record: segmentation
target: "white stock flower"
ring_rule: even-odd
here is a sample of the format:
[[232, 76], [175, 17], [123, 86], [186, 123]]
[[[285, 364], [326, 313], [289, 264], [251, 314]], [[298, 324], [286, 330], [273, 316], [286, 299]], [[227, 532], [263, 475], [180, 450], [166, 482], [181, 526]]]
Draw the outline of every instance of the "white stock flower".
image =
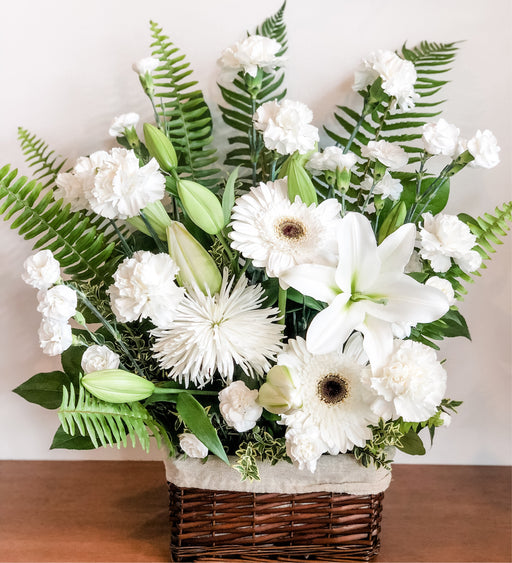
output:
[[139, 161], [133, 150], [128, 150], [121, 148], [113, 148], [110, 154], [106, 157], [97, 173], [94, 184], [89, 196], [89, 204], [94, 212], [104, 217], [111, 219], [117, 218], [122, 219], [137, 216], [141, 210], [149, 204], [161, 200], [165, 193], [165, 178], [160, 172], [158, 162], [153, 157], [144, 167], [139, 167]]
[[175, 316], [177, 307], [183, 298], [185, 290], [177, 286], [174, 281], [178, 268], [172, 259], [166, 254], [162, 253], [156, 254], [146, 251], [136, 251], [131, 258], [125, 258], [113, 276], [114, 282], [107, 291], [109, 295], [112, 309], [118, 321], [123, 322], [129, 322], [145, 318], [149, 318], [156, 326], [166, 326], [170, 324]]
[[460, 135], [460, 130], [454, 125], [449, 123], [441, 117], [437, 122], [430, 123], [423, 125], [423, 133], [422, 140], [426, 152], [432, 155], [440, 155], [454, 157], [457, 153]]
[[81, 366], [85, 374], [110, 369], [116, 369], [119, 367], [120, 361], [119, 355], [114, 352], [104, 345], [90, 345], [84, 353], [81, 360]]
[[[282, 423], [292, 429], [314, 428], [324, 446], [323, 450], [333, 455], [346, 452], [356, 446], [363, 446], [373, 434], [367, 425], [376, 423], [378, 419], [370, 408], [376, 396], [369, 387], [363, 383], [364, 375], [370, 369], [360, 363], [360, 348], [355, 340], [351, 342], [351, 346], [347, 346], [344, 353], [338, 352], [314, 355], [307, 350], [306, 342], [300, 338], [289, 340], [287, 348], [278, 357], [278, 364], [287, 367], [300, 395], [302, 406], [290, 414], [281, 416]], [[352, 354], [352, 348], [358, 352]]]
[[361, 155], [372, 160], [377, 160], [383, 164], [387, 168], [391, 170], [397, 170], [405, 166], [409, 160], [407, 154], [399, 145], [383, 140], [371, 141], [365, 146], [361, 147]]
[[264, 297], [262, 286], [258, 285], [248, 285], [247, 278], [243, 277], [233, 286], [234, 279], [228, 281], [226, 272], [218, 295], [206, 295], [197, 289], [191, 289], [177, 309], [174, 321], [163, 329], [157, 329], [151, 332], [157, 338], [153, 349], [161, 367], [169, 370], [169, 377], [187, 383], [191, 380], [197, 385], [201, 386], [213, 380], [216, 370], [227, 383], [232, 382], [235, 365], [239, 366], [246, 375], [262, 375], [271, 368], [269, 360], [274, 360], [281, 347], [281, 342], [283, 326], [277, 323], [278, 308], [261, 308]]
[[396, 99], [396, 102], [402, 111], [406, 111], [413, 108], [416, 100], [420, 97], [414, 90], [414, 86], [417, 79], [417, 75], [415, 67], [413, 63], [403, 59], [391, 51], [385, 50], [380, 50], [371, 53], [367, 58], [364, 58], [360, 66], [355, 72], [354, 84], [353, 87], [354, 91], [360, 91], [374, 83], [377, 78], [382, 78], [382, 88], [386, 94]]
[[396, 340], [392, 354], [384, 365], [374, 371], [371, 377], [371, 386], [379, 395], [373, 407], [377, 415], [385, 419], [402, 417], [407, 422], [420, 422], [426, 420], [435, 414], [445, 392], [447, 376], [433, 349], [419, 342]]
[[327, 199], [318, 206], [312, 205], [308, 206], [297, 198], [293, 204], [288, 200], [286, 180], [278, 180], [250, 188], [250, 192], [238, 198], [232, 212], [232, 230], [229, 236], [232, 240], [231, 246], [240, 252], [246, 258], [252, 259], [254, 266], [264, 268], [270, 277], [280, 277], [281, 273], [298, 264], [314, 262], [322, 264], [335, 264], [337, 259], [336, 229], [340, 222], [340, 206], [336, 199]]
[[38, 294], [38, 299], [39, 303], [37, 309], [43, 316], [51, 319], [57, 321], [65, 322], [75, 315], [77, 304], [77, 296], [75, 291], [70, 287], [63, 285], [58, 285], [46, 290], [41, 290]]
[[47, 249], [38, 252], [25, 260], [23, 265], [24, 271], [21, 277], [25, 283], [37, 289], [46, 289], [50, 287], [60, 279], [61, 275], [59, 262], [54, 258], [53, 253]]
[[441, 213], [435, 216], [426, 212], [423, 216], [423, 226], [420, 230], [419, 235], [420, 255], [422, 259], [429, 260], [433, 270], [437, 272], [446, 272], [451, 266], [451, 258], [465, 273], [471, 273], [480, 267], [482, 259], [477, 251], [472, 250], [476, 243], [476, 236], [472, 234], [468, 226], [455, 216]]
[[49, 318], [43, 318], [38, 333], [40, 342], [40, 346], [45, 354], [52, 356], [55, 356], [60, 354], [72, 345], [72, 333], [71, 326], [66, 322], [59, 321]]
[[124, 134], [125, 129], [131, 128], [135, 128], [139, 122], [140, 118], [139, 114], [132, 112], [128, 112], [130, 113], [122, 114], [114, 118], [110, 127], [109, 131], [109, 135], [116, 137], [120, 136]]
[[448, 300], [450, 306], [454, 305], [456, 301], [455, 298], [455, 293], [452, 285], [448, 280], [435, 276], [428, 279], [425, 283], [426, 286], [433, 287], [443, 292]]
[[132, 65], [132, 69], [142, 77], [147, 73], [152, 74], [155, 69], [160, 65], [160, 61], [158, 59], [151, 57], [148, 57], [141, 59]]
[[290, 155], [297, 151], [301, 154], [305, 154], [315, 148], [315, 144], [319, 141], [318, 129], [310, 123], [313, 118], [313, 113], [306, 105], [300, 102], [286, 99], [280, 102], [276, 101], [265, 102], [257, 109], [253, 117], [254, 125], [256, 129], [262, 132], [265, 147], [270, 150], [274, 150], [283, 155]]
[[284, 281], [302, 293], [327, 303], [328, 307], [317, 314], [309, 326], [306, 339], [310, 352], [318, 354], [334, 352], [340, 349], [354, 329], [364, 334], [364, 348], [373, 367], [379, 364], [391, 353], [393, 344], [392, 323], [405, 322], [413, 324], [431, 322], [441, 317], [448, 309], [448, 302], [444, 295], [436, 289], [427, 287], [404, 273], [404, 269], [409, 260], [414, 247], [416, 232], [414, 225], [409, 223], [402, 226], [390, 235], [378, 246], [369, 220], [362, 214], [351, 212], [344, 217], [338, 230], [339, 261], [337, 267], [308, 264], [299, 265], [282, 274]]
[[327, 450], [327, 446], [321, 440], [318, 427], [289, 427], [285, 435], [286, 441], [286, 452], [294, 464], [298, 466], [299, 470], [306, 469], [312, 473], [315, 472], [318, 460]]
[[[393, 178], [387, 170], [379, 182], [376, 183], [373, 189], [373, 193], [377, 195], [381, 195], [383, 199], [389, 198], [391, 200], [395, 201], [399, 199], [403, 189], [403, 187], [400, 180]], [[371, 189], [373, 183], [373, 179], [368, 175], [361, 183], [361, 187], [367, 190]]]
[[262, 407], [256, 402], [258, 395], [258, 391], [249, 389], [242, 381], [235, 381], [219, 392], [219, 409], [227, 425], [234, 428], [238, 432], [246, 432], [255, 426], [263, 411]]
[[467, 149], [474, 158], [474, 160], [470, 162], [470, 166], [476, 167], [480, 167], [489, 169], [494, 167], [500, 162], [499, 153], [501, 149], [497, 143], [497, 139], [491, 131], [487, 129], [483, 131], [478, 130], [473, 138], [467, 141]]
[[208, 448], [193, 434], [189, 432], [184, 432], [178, 436], [179, 438], [180, 447], [186, 455], [192, 458], [197, 458], [201, 459], [205, 458], [208, 454]]
[[70, 204], [71, 211], [79, 211], [85, 209], [90, 209], [89, 199], [95, 182], [97, 171], [109, 154], [104, 151], [96, 151], [88, 157], [79, 157], [71, 173], [59, 173], [56, 179], [56, 187], [54, 190], [54, 198], [57, 200], [62, 198], [64, 205]]
[[252, 35], [244, 39], [225, 49], [222, 53], [218, 63], [225, 69], [237, 72], [241, 70], [250, 76], [255, 77], [259, 68], [269, 71], [282, 63], [283, 58], [276, 55], [282, 48], [281, 44], [274, 39], [258, 35]]
[[351, 152], [344, 154], [343, 149], [335, 146], [329, 146], [324, 149], [323, 152], [317, 152], [313, 154], [305, 166], [313, 172], [316, 173], [327, 170], [335, 172], [337, 170], [341, 171], [345, 170], [352, 170], [358, 160], [355, 154]]

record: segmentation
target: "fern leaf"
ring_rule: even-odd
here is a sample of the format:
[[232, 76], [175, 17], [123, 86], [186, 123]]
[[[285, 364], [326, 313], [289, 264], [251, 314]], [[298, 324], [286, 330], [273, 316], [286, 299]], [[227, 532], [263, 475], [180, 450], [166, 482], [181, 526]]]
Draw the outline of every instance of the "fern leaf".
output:
[[114, 264], [106, 264], [115, 247], [115, 242], [109, 242], [109, 238], [91, 218], [81, 213], [72, 213], [68, 206], [62, 206], [62, 200], [55, 202], [51, 190], [43, 194], [43, 185], [35, 181], [29, 181], [24, 177], [17, 177], [17, 170], [11, 171], [8, 165], [0, 169], [0, 215], [4, 215], [4, 220], [12, 220], [11, 228], [16, 229], [26, 240], [35, 239], [34, 249], [50, 249], [59, 261], [65, 273], [81, 281], [94, 280], [100, 283], [109, 275]]
[[155, 97], [161, 100], [160, 105], [157, 109], [165, 128], [166, 133], [176, 149], [178, 156], [178, 173], [207, 186], [213, 186], [219, 183], [218, 175], [219, 171], [211, 166], [216, 162], [215, 150], [211, 148], [212, 134], [212, 121], [210, 111], [200, 90], [196, 88], [198, 81], [187, 79], [191, 74], [190, 63], [185, 61], [185, 55], [181, 55], [178, 50], [155, 22], [150, 22], [151, 33], [154, 40], [152, 44], [152, 55], [160, 60], [160, 65], [154, 75]]
[[278, 54], [281, 55], [287, 50], [286, 29], [284, 21], [284, 13], [286, 6], [286, 0], [285, 0], [277, 12], [273, 15], [264, 20], [264, 21], [261, 25], [257, 26], [255, 33], [258, 35], [266, 36], [279, 42], [282, 47], [282, 51]]
[[36, 167], [34, 175], [34, 179], [40, 182], [47, 181], [43, 185], [43, 189], [53, 185], [58, 174], [66, 163], [64, 158], [55, 155], [55, 151], [49, 149], [48, 144], [34, 134], [19, 126], [18, 131], [18, 137], [22, 151], [29, 166]]
[[153, 418], [145, 408], [138, 402], [127, 404], [117, 404], [102, 402], [91, 395], [81, 386], [77, 397], [73, 386], [69, 391], [64, 386], [62, 402], [58, 414], [63, 430], [68, 434], [73, 435], [77, 433], [90, 438], [95, 447], [106, 446], [127, 447], [127, 437], [128, 435], [134, 448], [138, 441], [143, 449], [148, 453], [150, 445], [150, 438], [154, 436], [159, 448], [162, 441], [172, 450], [172, 445], [165, 431]]

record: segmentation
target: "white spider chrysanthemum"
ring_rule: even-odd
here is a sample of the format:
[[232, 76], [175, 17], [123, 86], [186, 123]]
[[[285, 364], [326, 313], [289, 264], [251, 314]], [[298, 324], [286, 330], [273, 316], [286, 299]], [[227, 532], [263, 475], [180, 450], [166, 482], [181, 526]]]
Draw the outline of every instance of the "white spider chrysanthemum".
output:
[[290, 429], [317, 428], [320, 439], [325, 445], [327, 451], [332, 455], [346, 452], [356, 446], [363, 446], [372, 435], [368, 425], [378, 422], [378, 418], [371, 408], [375, 395], [366, 382], [368, 376], [367, 359], [362, 351], [361, 339], [359, 336], [348, 341], [342, 354], [336, 352], [327, 354], [315, 355], [308, 352], [305, 341], [300, 338], [288, 341], [288, 348], [278, 356], [278, 364], [287, 367], [302, 396], [302, 408], [290, 415], [283, 415], [282, 420]]
[[217, 370], [222, 379], [228, 383], [232, 381], [236, 364], [249, 376], [261, 375], [270, 369], [270, 360], [273, 361], [280, 350], [283, 326], [276, 323], [278, 311], [276, 308], [262, 308], [263, 290], [259, 285], [248, 285], [247, 279], [243, 276], [233, 287], [233, 279], [229, 280], [225, 272], [220, 292], [214, 295], [206, 295], [197, 289], [190, 289], [177, 309], [175, 319], [166, 329], [156, 329], [151, 333], [157, 338], [153, 349], [162, 369], [169, 369], [169, 377], [201, 386], [212, 380]]
[[241, 252], [244, 257], [252, 259], [254, 266], [264, 268], [269, 277], [280, 277], [281, 273], [296, 265], [314, 262], [325, 265], [335, 265], [337, 258], [336, 230], [341, 220], [339, 203], [333, 199], [328, 199], [317, 206], [313, 205], [309, 206], [298, 200], [293, 203], [288, 200], [286, 179], [261, 184], [236, 200], [232, 215], [232, 231], [229, 236], [232, 240], [232, 247]]

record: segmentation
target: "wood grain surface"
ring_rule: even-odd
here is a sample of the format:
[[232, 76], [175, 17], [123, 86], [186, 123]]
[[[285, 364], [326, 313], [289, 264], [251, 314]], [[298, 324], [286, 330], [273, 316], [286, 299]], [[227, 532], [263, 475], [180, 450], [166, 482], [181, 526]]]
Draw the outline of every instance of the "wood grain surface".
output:
[[[157, 462], [117, 461], [0, 461], [0, 562], [134, 562], [169, 562], [168, 500], [163, 464]], [[374, 561], [378, 563], [407, 562], [508, 562], [512, 560], [511, 537], [511, 467], [486, 466], [394, 465], [393, 481], [385, 495], [383, 515], [381, 552]]]

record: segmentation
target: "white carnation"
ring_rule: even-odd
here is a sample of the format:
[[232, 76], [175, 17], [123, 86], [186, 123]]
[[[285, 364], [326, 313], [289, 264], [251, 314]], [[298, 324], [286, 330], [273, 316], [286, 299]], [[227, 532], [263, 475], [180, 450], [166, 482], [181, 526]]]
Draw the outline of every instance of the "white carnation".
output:
[[361, 153], [363, 157], [378, 161], [391, 170], [397, 170], [407, 165], [408, 159], [406, 152], [399, 146], [381, 139], [380, 141], [371, 141], [365, 146], [361, 147]]
[[118, 137], [124, 134], [125, 129], [130, 128], [135, 128], [138, 123], [140, 118], [139, 114], [132, 112], [123, 114], [114, 118], [109, 130], [109, 135], [114, 137]]
[[455, 305], [455, 295], [453, 287], [449, 281], [439, 277], [435, 276], [428, 279], [424, 284], [430, 287], [433, 287], [443, 292], [443, 293], [447, 298], [450, 306]]
[[497, 140], [493, 133], [489, 130], [482, 131], [478, 130], [473, 138], [467, 142], [467, 149], [474, 158], [474, 160], [469, 164], [474, 167], [493, 168], [500, 162], [499, 153], [501, 149], [497, 144]]
[[56, 187], [54, 190], [54, 198], [63, 200], [64, 205], [70, 204], [71, 211], [79, 211], [85, 209], [90, 209], [89, 199], [95, 182], [97, 171], [109, 154], [104, 151], [97, 151], [88, 157], [79, 157], [71, 173], [59, 173], [56, 179]]
[[110, 369], [116, 369], [119, 367], [120, 361], [119, 355], [112, 351], [107, 346], [99, 345], [91, 345], [84, 353], [81, 362], [81, 366], [85, 374]]
[[471, 232], [468, 226], [453, 215], [439, 214], [434, 217], [431, 213], [425, 213], [423, 217], [423, 225], [419, 234], [420, 255], [422, 259], [429, 260], [434, 272], [446, 272], [451, 266], [451, 258], [466, 274], [474, 271], [480, 267], [482, 260], [478, 252], [472, 250], [476, 243], [476, 237]]
[[315, 472], [318, 460], [322, 454], [327, 451], [327, 447], [321, 439], [318, 428], [311, 426], [298, 426], [294, 427], [288, 427], [285, 437], [286, 439], [286, 448], [287, 454], [293, 462], [301, 470], [308, 469], [311, 473]]
[[60, 263], [54, 258], [53, 253], [49, 250], [42, 250], [27, 258], [23, 264], [24, 272], [21, 277], [25, 283], [37, 289], [47, 289], [59, 280], [61, 276], [60, 271]]
[[305, 154], [315, 148], [315, 144], [319, 141], [318, 129], [310, 123], [314, 117], [311, 111], [304, 103], [284, 99], [282, 102], [270, 101], [262, 104], [256, 111], [253, 117], [255, 128], [262, 132], [264, 143], [267, 149], [274, 150], [283, 155], [289, 155], [297, 151], [301, 154]]
[[205, 458], [208, 454], [208, 448], [193, 434], [189, 432], [186, 432], [179, 435], [180, 447], [186, 455], [192, 458], [197, 458], [201, 459]]
[[38, 299], [39, 303], [37, 309], [44, 317], [58, 321], [65, 322], [75, 315], [77, 304], [77, 296], [75, 291], [70, 287], [63, 285], [58, 285], [46, 290], [41, 290], [38, 294]]
[[420, 343], [409, 340], [405, 341], [395, 340], [393, 352], [385, 364], [371, 375], [371, 386], [380, 396], [374, 404], [373, 408], [377, 415], [385, 419], [402, 417], [407, 422], [418, 422], [426, 420], [435, 414], [445, 392], [447, 376], [433, 349]]
[[132, 65], [132, 69], [136, 72], [143, 77], [147, 73], [152, 74], [155, 69], [160, 65], [160, 61], [158, 59], [151, 57], [147, 57], [140, 60]]
[[381, 179], [374, 187], [373, 193], [377, 195], [381, 195], [383, 200], [387, 198], [391, 200], [395, 201], [399, 199], [403, 189], [403, 187], [400, 180], [393, 178], [387, 170], [384, 175]]
[[233, 71], [242, 71], [250, 76], [255, 77], [259, 68], [268, 71], [280, 65], [284, 61], [282, 57], [276, 56], [282, 47], [278, 41], [267, 37], [256, 35], [252, 35], [224, 50], [218, 62], [225, 69]]
[[456, 155], [458, 149], [459, 143], [460, 130], [454, 125], [449, 123], [441, 117], [437, 122], [423, 125], [423, 134], [422, 139], [426, 152], [432, 155], [442, 155], [452, 157]]
[[117, 218], [122, 219], [137, 216], [141, 210], [151, 203], [161, 200], [165, 193], [165, 179], [159, 170], [158, 162], [153, 158], [144, 167], [139, 167], [139, 161], [133, 150], [128, 150], [115, 147], [104, 161], [96, 176], [94, 184], [89, 197], [90, 206], [94, 212], [104, 217], [111, 219]]
[[45, 354], [52, 356], [55, 356], [60, 354], [72, 345], [72, 333], [71, 326], [66, 322], [57, 321], [50, 318], [43, 318], [38, 333], [40, 342], [40, 346]]
[[174, 318], [177, 308], [183, 297], [185, 290], [177, 286], [174, 281], [178, 268], [172, 259], [165, 253], [156, 254], [146, 251], [138, 251], [130, 258], [125, 258], [114, 275], [114, 283], [108, 290], [112, 309], [117, 319], [121, 322], [128, 322], [149, 317], [156, 326], [168, 326]]
[[403, 59], [391, 51], [378, 50], [377, 52], [372, 52], [367, 58], [363, 60], [359, 68], [356, 70], [353, 88], [356, 92], [363, 90], [368, 86], [374, 83], [379, 76], [382, 80], [382, 88], [386, 94], [396, 99], [396, 102], [402, 111], [406, 111], [414, 107], [414, 101], [420, 97], [414, 90], [414, 85], [417, 78], [417, 74], [413, 63]]
[[323, 152], [314, 153], [307, 163], [306, 165], [308, 169], [314, 172], [329, 170], [334, 172], [337, 170], [341, 171], [346, 170], [352, 170], [358, 160], [355, 154], [351, 152], [344, 154], [343, 149], [334, 146], [330, 146], [325, 148]]
[[263, 410], [261, 406], [256, 403], [258, 392], [257, 390], [251, 390], [241, 381], [235, 381], [219, 392], [219, 405], [220, 411], [227, 425], [234, 428], [239, 432], [245, 432], [253, 428], [260, 417]]

